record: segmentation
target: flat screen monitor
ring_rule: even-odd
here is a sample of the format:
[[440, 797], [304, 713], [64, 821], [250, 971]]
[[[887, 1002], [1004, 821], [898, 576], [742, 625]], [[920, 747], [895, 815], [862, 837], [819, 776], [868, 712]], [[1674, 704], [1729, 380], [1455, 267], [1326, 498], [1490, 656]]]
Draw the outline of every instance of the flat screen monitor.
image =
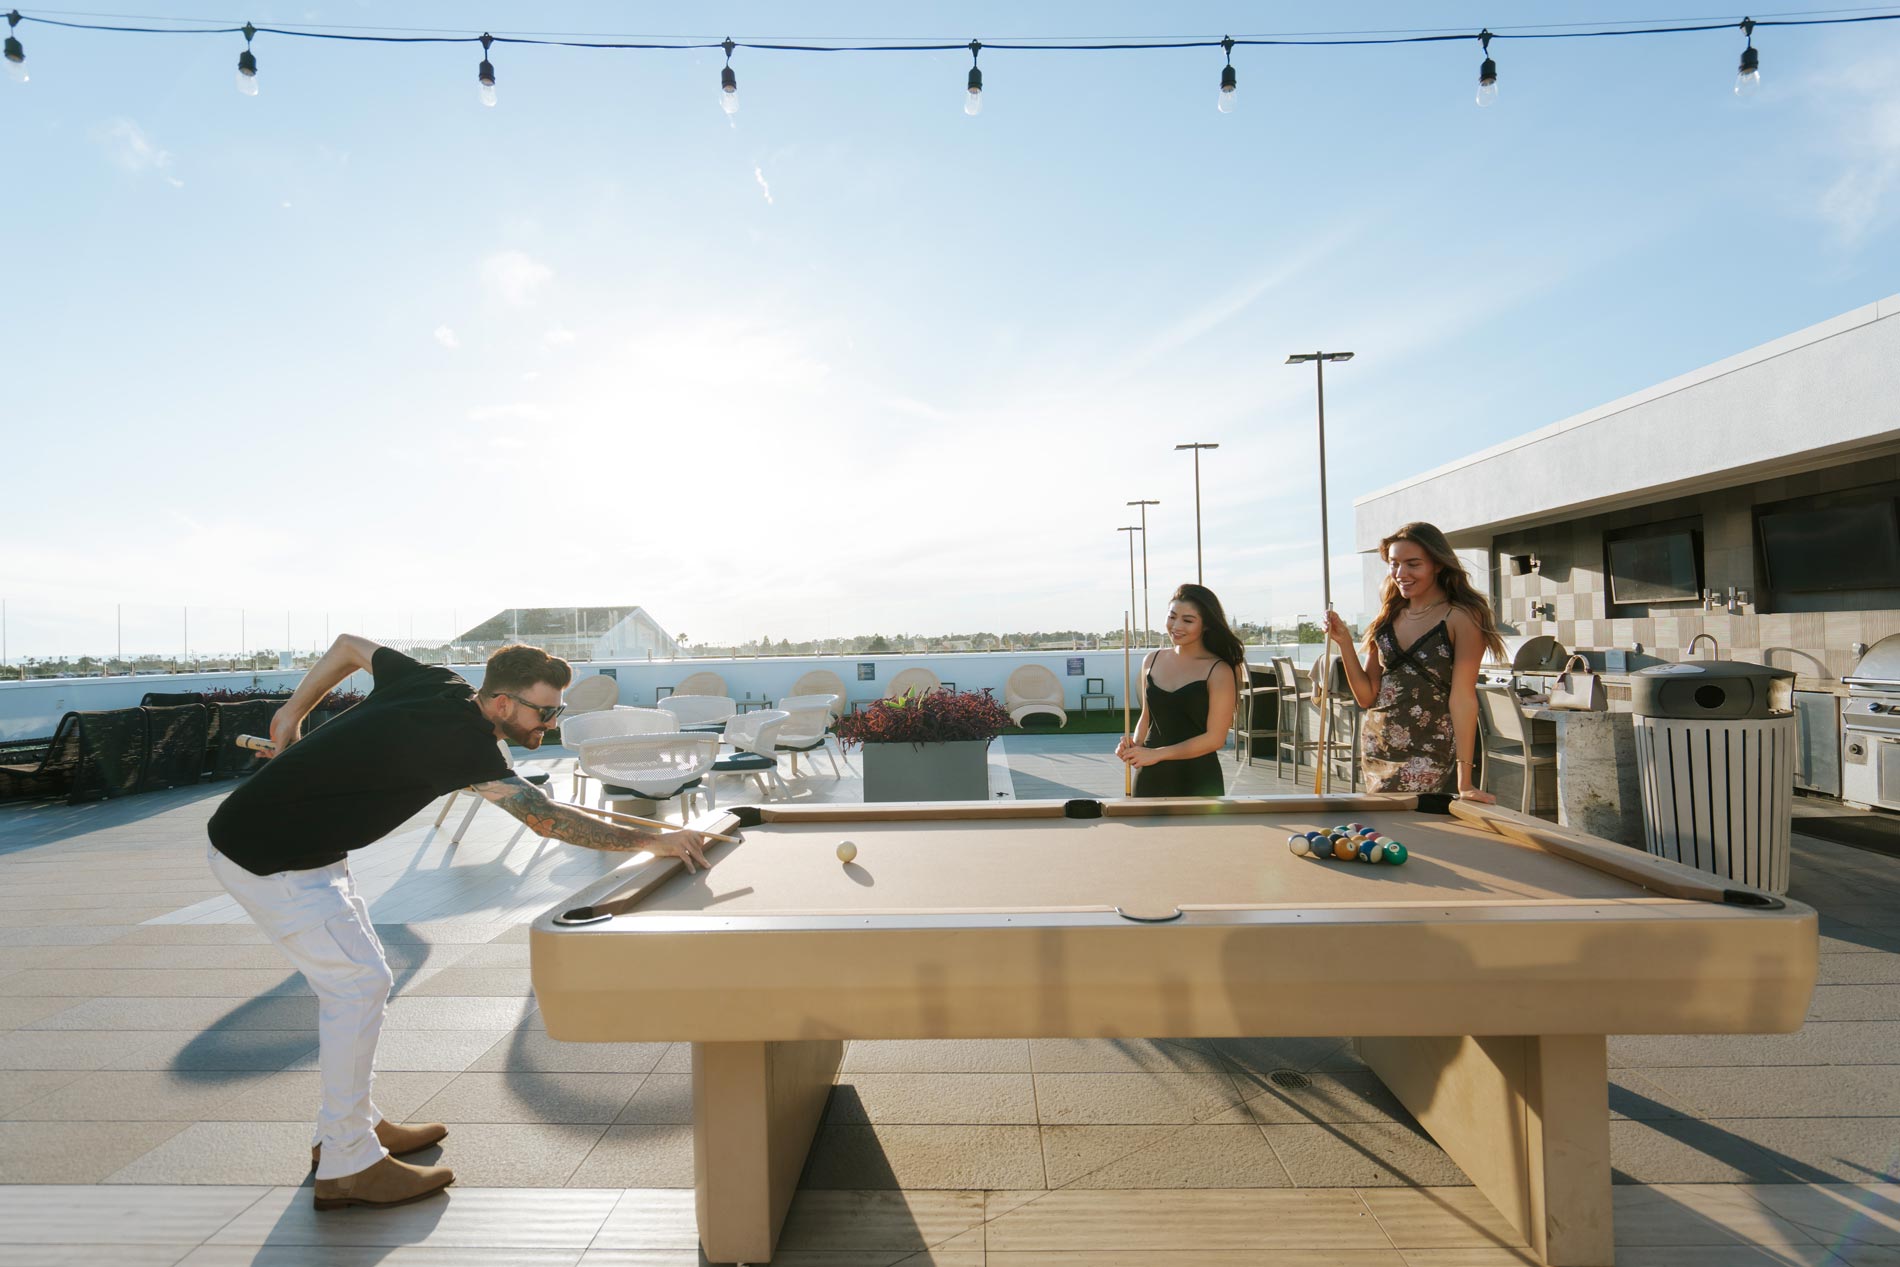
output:
[[1616, 604], [1639, 604], [1694, 600], [1700, 596], [1698, 559], [1694, 534], [1686, 529], [1609, 541], [1607, 548], [1611, 601]]
[[1900, 588], [1900, 523], [1893, 498], [1787, 510], [1760, 514], [1758, 524], [1768, 588], [1789, 594]]

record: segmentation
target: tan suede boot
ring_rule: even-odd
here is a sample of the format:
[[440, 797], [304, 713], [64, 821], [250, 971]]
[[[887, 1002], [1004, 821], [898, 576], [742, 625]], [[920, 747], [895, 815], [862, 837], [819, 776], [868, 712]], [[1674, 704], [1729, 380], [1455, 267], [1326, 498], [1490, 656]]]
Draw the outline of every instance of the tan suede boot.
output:
[[[438, 1123], [399, 1125], [384, 1119], [376, 1124], [374, 1131], [379, 1141], [391, 1155], [405, 1156], [435, 1144], [447, 1135], [446, 1125]], [[313, 1169], [320, 1163], [320, 1144], [312, 1147], [311, 1162]]]
[[374, 1165], [353, 1175], [335, 1179], [317, 1179], [314, 1188], [314, 1208], [320, 1212], [356, 1205], [383, 1207], [399, 1205], [426, 1197], [450, 1185], [454, 1180], [453, 1171], [446, 1167], [419, 1167], [386, 1156]]

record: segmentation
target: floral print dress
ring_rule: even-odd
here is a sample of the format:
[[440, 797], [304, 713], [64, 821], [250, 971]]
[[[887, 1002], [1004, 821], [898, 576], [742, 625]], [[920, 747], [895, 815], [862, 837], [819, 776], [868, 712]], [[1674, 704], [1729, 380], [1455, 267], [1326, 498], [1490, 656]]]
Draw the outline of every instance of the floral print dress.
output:
[[1376, 641], [1383, 668], [1379, 693], [1362, 722], [1363, 764], [1369, 792], [1449, 792], [1455, 788], [1456, 744], [1450, 706], [1453, 654], [1447, 624], [1441, 621], [1406, 649], [1400, 649], [1390, 626], [1380, 631]]

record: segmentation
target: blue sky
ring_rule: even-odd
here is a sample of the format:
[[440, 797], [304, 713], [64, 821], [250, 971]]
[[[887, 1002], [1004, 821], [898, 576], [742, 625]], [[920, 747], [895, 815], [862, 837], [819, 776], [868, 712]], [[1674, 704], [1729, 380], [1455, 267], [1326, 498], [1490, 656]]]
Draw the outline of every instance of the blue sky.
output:
[[[1900, 290], [1900, 24], [1759, 31], [1764, 87], [1746, 102], [1731, 94], [1740, 33], [1498, 44], [1500, 103], [1475, 107], [1476, 41], [1385, 49], [1236, 49], [1241, 109], [1215, 112], [1220, 53], [985, 53], [985, 112], [960, 112], [968, 54], [736, 54], [742, 111], [719, 111], [717, 52], [633, 54], [496, 46], [500, 106], [478, 104], [475, 45], [395, 47], [259, 37], [259, 96], [234, 91], [238, 37], [104, 35], [23, 23], [31, 83], [0, 82], [6, 296], [0, 315], [10, 520], [30, 527], [0, 563], [16, 656], [59, 614], [183, 604], [310, 640], [316, 615], [378, 635], [464, 623], [501, 606], [639, 603], [696, 639], [1116, 625], [1126, 604], [1125, 500], [1149, 496], [1154, 590], [1194, 574], [1193, 471], [1178, 441], [1219, 441], [1202, 468], [1207, 579], [1241, 618], [1315, 610], [1319, 556], [1311, 372], [1282, 366], [1287, 351], [1325, 346], [1359, 354], [1327, 379], [1333, 547], [1347, 550], [1354, 496]], [[410, 4], [139, 7], [238, 22], [733, 37], [1177, 36], [1646, 18], [1716, 11], [1625, 4], [1292, 6], [1081, 4], [545, 5]], [[1341, 606], [1356, 606], [1358, 570], [1334, 567]]]

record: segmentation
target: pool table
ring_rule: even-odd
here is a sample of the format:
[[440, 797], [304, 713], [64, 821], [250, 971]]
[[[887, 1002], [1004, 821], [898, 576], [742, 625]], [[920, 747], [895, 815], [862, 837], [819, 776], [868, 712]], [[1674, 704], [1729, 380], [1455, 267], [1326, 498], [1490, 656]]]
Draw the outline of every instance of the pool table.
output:
[[[552, 1038], [574, 1041], [692, 1041], [698, 1227], [708, 1260], [762, 1262], [770, 1258], [847, 1039], [1356, 1035], [1358, 1053], [1549, 1264], [1612, 1264], [1606, 1041], [1608, 1034], [1790, 1032], [1801, 1027], [1817, 976], [1817, 919], [1812, 909], [1501, 808], [1421, 795], [1339, 796], [741, 807], [704, 816], [693, 825], [738, 837], [713, 847], [711, 869], [689, 876], [675, 860], [637, 858], [538, 919], [531, 929], [532, 980]], [[1295, 856], [1289, 835], [1350, 822], [1364, 823], [1409, 846], [1402, 867]], [[849, 865], [836, 856], [844, 839], [858, 847]]]

